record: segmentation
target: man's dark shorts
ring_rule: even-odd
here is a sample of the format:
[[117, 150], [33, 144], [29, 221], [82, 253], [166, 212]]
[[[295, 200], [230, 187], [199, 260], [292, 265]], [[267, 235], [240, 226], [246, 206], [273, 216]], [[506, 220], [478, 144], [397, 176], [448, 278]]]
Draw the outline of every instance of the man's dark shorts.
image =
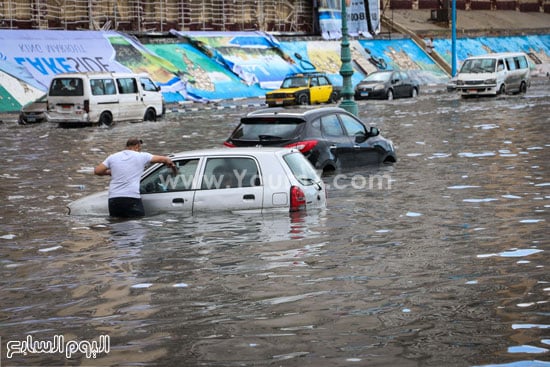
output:
[[132, 218], [141, 217], [145, 216], [143, 204], [140, 198], [122, 197], [118, 197], [116, 198], [109, 198], [108, 202], [109, 206], [109, 213], [111, 217]]

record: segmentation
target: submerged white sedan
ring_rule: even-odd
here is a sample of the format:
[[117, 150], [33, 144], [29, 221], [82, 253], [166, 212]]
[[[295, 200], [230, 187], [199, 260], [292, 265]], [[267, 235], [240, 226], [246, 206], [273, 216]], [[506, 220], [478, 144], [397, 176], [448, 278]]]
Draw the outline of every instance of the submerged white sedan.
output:
[[[187, 214], [209, 211], [252, 211], [260, 213], [270, 211], [298, 211], [313, 208], [324, 208], [326, 204], [326, 189], [320, 177], [306, 158], [295, 148], [258, 148], [210, 149], [183, 152], [169, 156], [179, 169], [176, 176], [169, 167], [155, 163], [142, 174], [140, 189], [146, 215], [152, 215], [164, 212], [175, 212]], [[108, 215], [108, 191], [103, 191], [71, 202], [68, 206], [70, 215]]]

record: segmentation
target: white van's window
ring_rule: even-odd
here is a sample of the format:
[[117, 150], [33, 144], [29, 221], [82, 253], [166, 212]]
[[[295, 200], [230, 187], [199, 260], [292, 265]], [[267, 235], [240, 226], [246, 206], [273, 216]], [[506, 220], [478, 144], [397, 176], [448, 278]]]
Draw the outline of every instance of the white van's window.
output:
[[525, 69], [523, 68], [528, 68], [528, 64], [527, 60], [524, 56], [520, 56], [519, 58], [518, 56], [519, 62], [519, 68]]
[[134, 94], [138, 93], [138, 89], [136, 79], [134, 78], [117, 78], [117, 83], [120, 95], [121, 94]]
[[158, 89], [151, 79], [144, 77], [140, 77], [140, 82], [145, 92], [146, 91], [154, 91], [154, 92], [158, 91]]
[[516, 65], [513, 58], [511, 57], [506, 59], [506, 63], [508, 68], [508, 70], [514, 70], [516, 69]]
[[52, 81], [49, 93], [50, 96], [83, 96], [83, 81], [79, 78], [57, 78]]
[[115, 88], [113, 79], [92, 79], [94, 80], [90, 80], [90, 84], [91, 90], [93, 95], [111, 95], [116, 94], [116, 90]]
[[496, 64], [496, 60], [494, 59], [484, 59], [482, 65], [483, 72], [494, 72], [495, 70]]
[[495, 71], [496, 61], [494, 58], [489, 58], [485, 59], [467, 59], [464, 63], [459, 73], [480, 73], [493, 72]]

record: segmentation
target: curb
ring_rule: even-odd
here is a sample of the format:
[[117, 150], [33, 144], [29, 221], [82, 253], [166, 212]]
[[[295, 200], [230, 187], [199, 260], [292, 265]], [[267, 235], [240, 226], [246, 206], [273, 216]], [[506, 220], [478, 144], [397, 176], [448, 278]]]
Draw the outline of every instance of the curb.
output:
[[251, 108], [268, 107], [263, 100], [246, 101], [245, 99], [241, 98], [232, 98], [234, 99], [220, 100], [214, 101], [209, 103], [193, 102], [181, 102], [174, 106], [167, 107], [167, 112], [179, 113], [184, 112], [213, 111], [232, 109], [242, 109]]
[[[256, 99], [236, 98], [224, 100], [218, 100], [207, 103], [188, 101], [180, 102], [168, 105], [166, 111], [172, 113], [198, 112], [205, 111], [218, 111], [232, 109], [236, 110], [240, 109], [257, 108], [269, 108], [265, 102], [263, 97], [259, 97]], [[446, 85], [426, 85], [421, 89], [420, 94], [430, 94], [441, 93], [442, 91], [446, 91]]]

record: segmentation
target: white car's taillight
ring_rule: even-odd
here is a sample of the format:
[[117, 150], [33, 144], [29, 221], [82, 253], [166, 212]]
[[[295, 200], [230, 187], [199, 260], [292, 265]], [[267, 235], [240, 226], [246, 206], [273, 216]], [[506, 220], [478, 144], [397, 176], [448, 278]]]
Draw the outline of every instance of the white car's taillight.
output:
[[294, 186], [292, 186], [290, 190], [290, 211], [293, 212], [305, 209], [306, 204], [306, 200], [305, 195], [303, 191], [300, 187]]

